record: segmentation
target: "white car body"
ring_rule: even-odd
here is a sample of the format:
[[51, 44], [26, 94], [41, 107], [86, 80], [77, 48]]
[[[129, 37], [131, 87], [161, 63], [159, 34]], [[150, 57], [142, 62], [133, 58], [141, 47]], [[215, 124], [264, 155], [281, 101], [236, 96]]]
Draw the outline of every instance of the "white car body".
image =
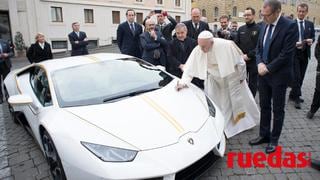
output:
[[[8, 102], [15, 101], [21, 95], [26, 95], [32, 99], [32, 103], [16, 105], [11, 104], [15, 112], [23, 113], [30, 127], [31, 132], [43, 151], [41, 136], [41, 131], [45, 130], [50, 134], [62, 163], [67, 179], [144, 179], [151, 178], [176, 179], [178, 173], [193, 165], [209, 153], [213, 152], [217, 155], [223, 156], [225, 151], [224, 118], [219, 110], [213, 102], [216, 109], [215, 117], [210, 116], [205, 94], [195, 86], [191, 86], [178, 92], [174, 88], [177, 82], [177, 78], [161, 89], [141, 94], [111, 103], [61, 108], [57, 100], [55, 88], [52, 81], [51, 75], [54, 71], [65, 68], [122, 58], [132, 58], [125, 55], [102, 53], [98, 54], [65, 58], [46, 61], [28, 66], [11, 72], [5, 80], [5, 86], [10, 97]], [[27, 69], [34, 66], [38, 66], [46, 71], [52, 99], [52, 105], [45, 107], [39, 102], [31, 87], [28, 73], [19, 75]], [[135, 158], [130, 162], [105, 162], [100, 159], [80, 143], [85, 142], [137, 151]]]

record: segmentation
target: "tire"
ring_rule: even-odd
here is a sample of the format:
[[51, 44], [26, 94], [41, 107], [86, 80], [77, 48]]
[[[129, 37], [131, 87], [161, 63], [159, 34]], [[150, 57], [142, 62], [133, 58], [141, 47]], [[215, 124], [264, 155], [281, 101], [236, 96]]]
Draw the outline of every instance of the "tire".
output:
[[8, 104], [8, 108], [10, 113], [10, 116], [12, 120], [14, 123], [19, 125], [20, 124], [18, 119], [17, 116], [17, 115], [14, 111], [14, 110], [10, 104]]
[[[19, 124], [19, 119], [18, 121], [17, 115], [14, 111], [13, 107], [8, 103], [8, 107], [10, 114], [11, 119], [12, 119], [15, 124]], [[4, 93], [6, 101], [8, 102], [9, 96], [6, 86], [4, 86]]]
[[44, 131], [41, 137], [43, 149], [44, 149], [45, 157], [50, 168], [50, 171], [54, 180], [66, 180], [66, 178], [61, 161], [52, 139], [48, 133], [47, 131]]

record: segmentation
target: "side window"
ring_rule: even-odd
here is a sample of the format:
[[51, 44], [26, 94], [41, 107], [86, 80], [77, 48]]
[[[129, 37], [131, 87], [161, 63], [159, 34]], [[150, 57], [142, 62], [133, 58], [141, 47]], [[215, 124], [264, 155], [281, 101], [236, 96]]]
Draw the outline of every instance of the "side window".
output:
[[34, 92], [40, 103], [44, 106], [48, 106], [52, 105], [51, 93], [50, 92], [49, 86], [48, 79], [45, 72], [42, 68], [38, 67], [35, 67], [34, 69], [30, 71], [30, 80], [31, 86]]

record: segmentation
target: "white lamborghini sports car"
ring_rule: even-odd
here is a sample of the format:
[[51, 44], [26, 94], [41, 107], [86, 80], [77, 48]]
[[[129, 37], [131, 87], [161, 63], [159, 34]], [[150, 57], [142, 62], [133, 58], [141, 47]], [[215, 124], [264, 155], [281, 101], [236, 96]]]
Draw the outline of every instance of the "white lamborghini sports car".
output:
[[117, 54], [107, 54], [103, 53], [90, 55], [51, 60], [30, 65], [18, 70], [12, 71], [5, 80], [5, 87], [9, 104], [9, 109], [14, 121], [19, 122], [30, 132], [40, 146], [47, 160], [54, 179], [90, 180], [99, 179], [150, 179], [154, 180], [193, 179], [199, 176], [211, 166], [218, 156], [223, 156], [225, 150], [224, 119], [220, 111], [212, 101], [199, 89], [193, 85], [178, 92], [174, 89], [178, 79], [159, 68], [134, 57]]

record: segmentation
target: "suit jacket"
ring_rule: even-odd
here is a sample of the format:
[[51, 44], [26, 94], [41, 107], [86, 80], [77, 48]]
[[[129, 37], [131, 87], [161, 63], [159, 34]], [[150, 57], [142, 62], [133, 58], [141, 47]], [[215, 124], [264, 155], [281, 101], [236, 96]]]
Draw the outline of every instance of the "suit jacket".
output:
[[166, 24], [161, 30], [161, 27], [158, 23], [156, 26], [157, 30], [161, 32], [164, 37], [167, 41], [171, 41], [172, 39], [172, 32], [175, 28], [175, 27], [177, 24], [176, 20], [170, 16], [167, 16], [167, 17], [170, 22], [171, 23]]
[[168, 60], [169, 66], [168, 71], [172, 74], [176, 76], [181, 78], [182, 74], [183, 73], [179, 67], [181, 64], [185, 64], [189, 56], [194, 48], [195, 47], [197, 46], [197, 42], [193, 39], [189, 37], [187, 37], [183, 42], [184, 48], [182, 47], [181, 42], [176, 38], [175, 38], [169, 43], [168, 52]]
[[[304, 25], [305, 23], [304, 32], [304, 39], [312, 39], [314, 43], [315, 39], [315, 32], [314, 25], [311, 21], [305, 20], [303, 21], [305, 21]], [[308, 44], [305, 44], [306, 48], [304, 49], [307, 51], [308, 57], [309, 59], [311, 56], [311, 46], [307, 45]], [[296, 23], [297, 27], [300, 25], [298, 21], [297, 20], [296, 18], [294, 21]], [[299, 33], [299, 28], [298, 31]]]
[[[165, 67], [166, 67], [166, 57], [165, 50], [167, 46], [167, 42], [160, 32], [158, 31], [156, 31], [157, 36], [157, 40], [155, 40], [151, 37], [149, 32], [144, 32], [144, 33], [140, 35], [140, 39], [142, 50], [143, 50], [142, 55], [142, 59], [154, 65], [161, 65]], [[160, 58], [157, 59], [153, 57], [157, 51], [160, 52]]]
[[271, 76], [274, 82], [283, 83], [287, 84], [290, 79], [292, 70], [293, 61], [293, 57], [295, 50], [295, 45], [298, 39], [298, 28], [293, 21], [288, 19], [281, 16], [276, 26], [272, 35], [270, 46], [268, 54], [268, 62], [264, 62], [262, 58], [263, 48], [263, 41], [267, 25], [265, 24], [261, 25], [261, 27], [257, 47], [256, 61], [258, 65], [260, 63], [265, 63], [269, 72], [266, 76]]
[[142, 27], [140, 24], [136, 23], [134, 23], [134, 27], [135, 31], [134, 34], [133, 34], [127, 21], [125, 21], [118, 26], [117, 33], [117, 43], [120, 50], [122, 54], [125, 54], [140, 58], [141, 58], [141, 54], [140, 43], [139, 37], [142, 32]]
[[193, 25], [192, 20], [187, 21], [183, 22], [187, 27], [188, 31], [187, 36], [196, 40], [198, 39], [198, 35], [203, 31], [206, 30], [210, 31], [208, 23], [201, 21], [200, 21], [198, 26], [199, 26], [198, 30], [195, 29]]
[[13, 57], [14, 55], [11, 48], [9, 43], [7, 41], [0, 39], [1, 47], [2, 47], [2, 51], [3, 53], [7, 53], [9, 56], [6, 58], [0, 58], [0, 64], [3, 65], [10, 70], [11, 66], [12, 66], [11, 62], [10, 57]]
[[27, 52], [27, 57], [30, 63], [37, 63], [45, 60], [52, 59], [53, 59], [53, 57], [50, 44], [46, 42], [45, 41], [44, 48], [43, 50], [39, 44], [40, 43], [35, 43], [31, 45]]
[[320, 36], [319, 34], [318, 39], [316, 43], [315, 49], [314, 50], [314, 54], [318, 62], [317, 69], [318, 72], [320, 72]]
[[237, 33], [236, 43], [245, 55], [246, 53], [247, 55], [250, 59], [249, 61], [246, 61], [246, 65], [249, 66], [256, 66], [256, 48], [259, 36], [259, 32], [260, 28], [255, 22], [251, 24], [246, 24], [240, 27], [239, 28]]
[[[85, 32], [80, 31], [79, 34], [79, 38], [78, 35], [74, 32], [72, 32], [68, 35], [70, 43], [71, 43], [72, 49], [71, 56], [84, 55], [88, 54], [88, 48], [87, 50], [88, 41], [84, 41], [85, 38], [87, 38], [87, 36]], [[75, 41], [77, 41], [80, 43], [75, 43]]]

